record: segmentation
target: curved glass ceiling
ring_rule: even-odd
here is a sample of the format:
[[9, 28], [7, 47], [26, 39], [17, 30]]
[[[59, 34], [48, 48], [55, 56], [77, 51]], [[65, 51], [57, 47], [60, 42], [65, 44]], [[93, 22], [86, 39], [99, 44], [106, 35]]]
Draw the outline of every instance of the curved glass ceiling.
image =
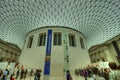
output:
[[119, 34], [120, 34], [120, 0], [0, 0], [0, 39], [2, 39], [9, 42], [17, 44], [20, 48], [22, 48], [25, 40], [25, 35], [30, 31], [37, 28], [47, 26], [66, 26], [78, 30], [84, 34], [86, 38], [88, 47], [89, 48], [90, 46], [102, 43], [107, 40]]

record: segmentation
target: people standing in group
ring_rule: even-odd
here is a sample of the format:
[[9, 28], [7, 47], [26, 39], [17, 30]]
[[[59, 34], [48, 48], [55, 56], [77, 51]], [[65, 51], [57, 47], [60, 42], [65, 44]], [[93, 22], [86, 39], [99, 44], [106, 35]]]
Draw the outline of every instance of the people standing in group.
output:
[[75, 75], [77, 75], [78, 77], [79, 73], [79, 69], [75, 69]]
[[78, 76], [79, 73], [80, 76], [85, 77], [85, 80], [87, 80], [87, 77], [91, 77], [92, 75], [91, 71], [91, 67], [89, 65], [89, 67], [77, 69], [75, 69], [75, 71], [77, 74], [74, 74]]
[[0, 80], [3, 78], [3, 72], [0, 68]]
[[87, 76], [90, 77], [91, 77], [91, 72], [90, 67], [88, 67], [86, 68], [87, 72]]
[[37, 69], [34, 75], [34, 80], [40, 80], [41, 76], [41, 68], [40, 70], [38, 69]]
[[30, 80], [31, 80], [32, 77], [34, 72], [32, 68], [29, 73], [30, 77]]
[[10, 79], [11, 80], [15, 80], [13, 76], [13, 74], [11, 74]]
[[37, 74], [38, 80], [40, 80], [41, 76], [41, 69], [38, 70], [38, 76]]
[[93, 75], [90, 79], [91, 80], [106, 80], [104, 78], [99, 76], [99, 69], [97, 67], [93, 67], [91, 68]]
[[84, 68], [83, 71], [83, 76], [85, 80], [87, 80], [88, 73], [86, 68]]
[[111, 72], [109, 74], [109, 80], [120, 80], [120, 70], [117, 69], [117, 64], [114, 62], [109, 62], [109, 67], [111, 68]]
[[3, 80], [7, 80], [8, 70], [6, 68], [3, 72]]
[[33, 75], [34, 72], [32, 68], [30, 71], [30, 76], [34, 76]]
[[101, 68], [99, 71], [99, 75], [103, 77], [104, 75], [104, 68]]
[[105, 80], [109, 80], [109, 72], [107, 68], [105, 68], [103, 74], [103, 78], [104, 76]]
[[16, 73], [16, 80], [19, 76], [20, 72], [19, 68]]
[[20, 80], [24, 78], [24, 69], [22, 69], [20, 73]]
[[37, 80], [37, 69], [34, 75], [34, 80]]
[[28, 72], [27, 68], [26, 70], [25, 68], [24, 75], [24, 79], [25, 79]]

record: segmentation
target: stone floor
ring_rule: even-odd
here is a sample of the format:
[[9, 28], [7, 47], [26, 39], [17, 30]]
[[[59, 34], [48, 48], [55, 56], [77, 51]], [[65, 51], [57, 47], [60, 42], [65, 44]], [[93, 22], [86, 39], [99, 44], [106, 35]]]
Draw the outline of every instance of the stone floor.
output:
[[[83, 77], [79, 76], [73, 76], [73, 80], [85, 80]], [[26, 79], [22, 79], [23, 80], [34, 80], [34, 77], [26, 77]], [[42, 80], [43, 80], [43, 78], [39, 79]], [[20, 79], [16, 79], [16, 80], [20, 80]], [[90, 80], [90, 78], [87, 79]], [[8, 78], [8, 80], [9, 80], [9, 79]], [[55, 80], [55, 79], [54, 78], [54, 80]], [[58, 80], [58, 79], [57, 78], [57, 80]]]

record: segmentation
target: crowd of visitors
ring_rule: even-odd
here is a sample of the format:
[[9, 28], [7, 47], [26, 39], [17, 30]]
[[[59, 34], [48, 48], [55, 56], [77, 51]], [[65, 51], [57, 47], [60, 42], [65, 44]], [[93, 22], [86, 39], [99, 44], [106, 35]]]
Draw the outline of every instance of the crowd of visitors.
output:
[[75, 74], [78, 76], [79, 75], [85, 78], [85, 80], [87, 80], [88, 77], [92, 79], [90, 80], [120, 80], [120, 65], [116, 66], [118, 65], [114, 62], [109, 62], [109, 64], [108, 64], [110, 68], [102, 68], [100, 69], [96, 67], [90, 67], [90, 66], [86, 68], [82, 69], [77, 69], [75, 70]]
[[[96, 66], [94, 67], [90, 66], [92, 67], [88, 66], [87, 68], [81, 69], [76, 69], [75, 71], [75, 75], [79, 76], [79, 75], [85, 78], [84, 79], [84, 80], [88, 80], [88, 78], [91, 80], [120, 80], [120, 65], [118, 65], [114, 62], [109, 62], [109, 68], [101, 68], [101, 69], [96, 67]], [[19, 68], [19, 66], [16, 70], [12, 70], [12, 71], [7, 69], [3, 70], [0, 69], [0, 80], [21, 80], [26, 78], [26, 76], [34, 76], [34, 80], [40, 80], [41, 76], [41, 69], [36, 69], [36, 71], [32, 69], [30, 70], [28, 70], [24, 68]], [[72, 76], [69, 71], [65, 72], [68, 74], [66, 76], [67, 80], [73, 80]]]
[[9, 76], [9, 70], [8, 69], [2, 70], [0, 68], [0, 80], [7, 80], [8, 74]]
[[0, 69], [0, 80], [23, 80], [24, 79], [25, 80], [27, 76], [31, 77], [34, 76], [34, 80], [40, 80], [41, 74], [41, 69], [36, 69], [36, 70], [35, 72], [32, 68], [28, 73], [28, 70], [26, 69], [19, 69], [18, 67], [16, 71], [15, 69], [12, 71], [7, 69], [3, 70]]

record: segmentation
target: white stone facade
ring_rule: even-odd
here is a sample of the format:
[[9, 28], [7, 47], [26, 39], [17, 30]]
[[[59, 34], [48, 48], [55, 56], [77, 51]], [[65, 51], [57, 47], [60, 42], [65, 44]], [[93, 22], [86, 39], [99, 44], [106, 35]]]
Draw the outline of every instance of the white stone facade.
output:
[[17, 45], [6, 42], [2, 40], [0, 40], [0, 61], [2, 62], [6, 61], [15, 62], [19, 61], [19, 58], [21, 53], [21, 49], [20, 48], [19, 49]]
[[119, 57], [118, 59], [118, 54], [115, 49], [115, 48], [112, 43], [112, 41], [115, 41], [118, 47], [119, 52], [120, 50], [120, 35], [119, 35], [115, 37], [105, 42], [105, 43], [94, 46], [89, 49], [89, 53], [92, 64], [93, 63], [101, 61], [111, 62], [115, 62], [119, 64], [120, 62], [119, 63], [120, 59]]
[[[47, 36], [48, 36], [47, 34], [48, 30], [52, 30], [52, 40], [51, 44], [52, 43], [51, 47], [50, 68], [50, 76], [54, 77], [59, 77], [59, 79], [63, 78], [64, 74], [65, 64], [66, 66], [65, 61], [65, 56], [66, 52], [69, 57], [69, 65], [70, 71], [73, 75], [74, 73], [75, 68], [78, 68], [83, 67], [89, 64], [90, 62], [90, 60], [87, 47], [86, 44], [86, 42], [84, 36], [79, 32], [75, 30], [69, 28], [63, 27], [44, 27], [46, 28], [42, 28], [34, 30], [28, 33], [26, 37], [26, 41], [23, 49], [22, 52], [20, 59], [20, 63], [26, 66], [27, 67], [33, 68], [36, 69], [42, 69], [42, 73], [44, 74], [45, 59], [46, 51]], [[39, 34], [41, 33], [46, 33], [46, 39], [45, 46], [38, 46]], [[56, 45], [52, 44], [54, 43], [54, 33], [61, 33], [61, 43], [62, 41], [61, 45]], [[75, 42], [76, 42], [74, 47], [69, 46], [69, 39], [68, 35], [70, 34], [75, 35], [75, 40], [74, 38]], [[29, 37], [30, 37], [33, 36], [33, 40], [31, 48], [27, 48], [28, 43], [29, 39]], [[84, 43], [84, 48], [85, 49], [81, 48], [80, 38], [82, 38]], [[52, 77], [51, 80], [54, 80]], [[56, 78], [54, 79], [58, 80]]]

